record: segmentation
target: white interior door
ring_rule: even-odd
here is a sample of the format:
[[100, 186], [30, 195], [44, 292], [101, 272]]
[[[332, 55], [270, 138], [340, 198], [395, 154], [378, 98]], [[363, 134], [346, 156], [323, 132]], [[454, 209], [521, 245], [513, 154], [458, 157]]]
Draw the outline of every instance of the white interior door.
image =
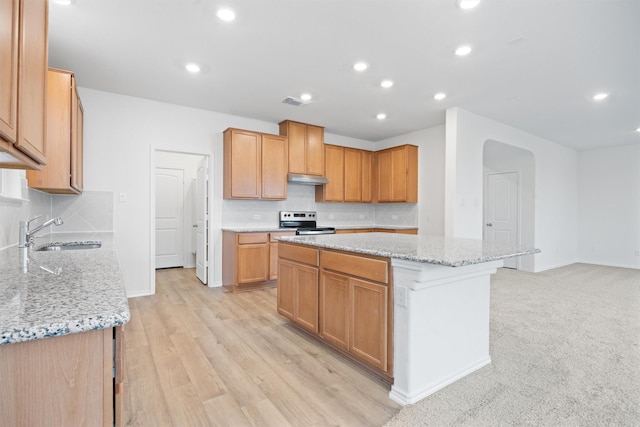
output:
[[[488, 174], [487, 179], [486, 211], [485, 224], [485, 239], [491, 242], [504, 243], [519, 244], [518, 237], [518, 221], [519, 213], [518, 190], [518, 172], [510, 172], [508, 173], [500, 173]], [[509, 258], [504, 260], [504, 267], [517, 269], [517, 258]]]
[[196, 275], [203, 284], [207, 284], [208, 274], [208, 182], [208, 169], [207, 171], [208, 158], [205, 157], [199, 162], [196, 181], [196, 225], [197, 229], [196, 236]]
[[156, 268], [183, 267], [184, 265], [184, 171], [180, 169], [174, 169], [156, 168], [155, 178], [156, 182], [156, 210], [155, 214], [156, 226], [156, 252], [155, 256], [156, 262]]

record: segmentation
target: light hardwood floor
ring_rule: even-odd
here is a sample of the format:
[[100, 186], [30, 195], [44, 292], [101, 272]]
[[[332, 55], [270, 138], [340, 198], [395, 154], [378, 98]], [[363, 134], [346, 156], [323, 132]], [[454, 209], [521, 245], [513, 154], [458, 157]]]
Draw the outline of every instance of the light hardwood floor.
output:
[[389, 387], [339, 355], [293, 328], [276, 311], [276, 289], [231, 294], [219, 288], [207, 288], [197, 280], [193, 269], [157, 270], [156, 295], [129, 299], [132, 320], [126, 326], [125, 424], [140, 426], [381, 426], [399, 411], [399, 406], [388, 398]]

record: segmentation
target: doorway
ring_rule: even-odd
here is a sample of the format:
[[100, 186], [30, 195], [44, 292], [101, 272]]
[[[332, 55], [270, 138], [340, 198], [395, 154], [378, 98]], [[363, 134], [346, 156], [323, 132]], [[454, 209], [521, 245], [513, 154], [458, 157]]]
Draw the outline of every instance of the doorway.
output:
[[156, 199], [155, 216], [156, 224], [155, 228], [156, 244], [155, 256], [156, 268], [185, 267], [185, 257], [184, 251], [185, 241], [185, 205], [184, 188], [185, 184], [184, 175], [186, 170], [156, 167], [155, 173], [156, 193]]
[[[531, 247], [535, 246], [535, 165], [533, 152], [497, 141], [487, 140], [483, 147], [484, 186], [483, 193], [483, 239]], [[532, 255], [506, 259], [504, 263], [505, 267], [534, 272], [534, 259]]]
[[[519, 209], [518, 186], [518, 172], [507, 172], [505, 173], [488, 173], [486, 179], [486, 192], [484, 238], [489, 242], [496, 243], [519, 244]], [[517, 269], [517, 258], [508, 258], [504, 260], [504, 267], [507, 268]]]
[[208, 263], [210, 258], [209, 231], [209, 170], [210, 155], [168, 151], [151, 148], [151, 163], [152, 179], [150, 217], [152, 238], [150, 247], [151, 263], [150, 288], [155, 294], [155, 270], [161, 268], [180, 268], [191, 269], [204, 285], [209, 284], [209, 272]]

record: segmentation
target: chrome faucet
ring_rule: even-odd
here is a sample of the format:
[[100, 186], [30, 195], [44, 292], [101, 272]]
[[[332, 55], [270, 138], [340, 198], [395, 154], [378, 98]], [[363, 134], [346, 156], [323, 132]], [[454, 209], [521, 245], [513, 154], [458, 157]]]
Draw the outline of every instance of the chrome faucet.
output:
[[57, 226], [62, 225], [63, 221], [61, 217], [57, 217], [49, 219], [39, 226], [32, 230], [31, 231], [29, 227], [30, 223], [40, 218], [41, 214], [29, 220], [20, 222], [19, 237], [19, 248], [27, 248], [33, 246], [34, 240], [34, 235], [41, 230], [46, 227], [53, 224]]

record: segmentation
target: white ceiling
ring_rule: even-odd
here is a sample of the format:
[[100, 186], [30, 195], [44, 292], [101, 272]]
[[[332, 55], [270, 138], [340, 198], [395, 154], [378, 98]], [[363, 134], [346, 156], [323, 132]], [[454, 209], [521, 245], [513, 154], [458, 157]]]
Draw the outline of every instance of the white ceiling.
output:
[[[329, 133], [376, 141], [445, 123], [445, 108], [457, 106], [574, 148], [583, 149], [640, 143], [640, 69], [640, 0], [485, 0], [475, 9], [467, 12], [456, 7], [455, 0], [76, 0], [68, 7], [50, 3], [50, 66], [75, 71], [79, 86], [274, 122], [290, 119], [324, 126]], [[287, 96], [299, 97], [304, 91], [314, 95], [313, 104], [295, 107], [280, 102]], [[220, 5], [234, 9], [238, 19], [228, 24], [214, 17]], [[453, 54], [456, 46], [467, 43], [475, 49], [464, 59]], [[183, 69], [188, 61], [198, 62], [204, 70], [196, 76]], [[370, 63], [370, 68], [361, 74], [351, 68], [358, 59]], [[598, 104], [591, 97], [602, 90], [611, 96]], [[387, 77], [396, 83], [391, 89], [382, 89], [379, 82]], [[443, 90], [449, 95], [444, 101], [435, 101], [432, 94]], [[388, 119], [379, 122], [375, 116], [384, 111]]]

